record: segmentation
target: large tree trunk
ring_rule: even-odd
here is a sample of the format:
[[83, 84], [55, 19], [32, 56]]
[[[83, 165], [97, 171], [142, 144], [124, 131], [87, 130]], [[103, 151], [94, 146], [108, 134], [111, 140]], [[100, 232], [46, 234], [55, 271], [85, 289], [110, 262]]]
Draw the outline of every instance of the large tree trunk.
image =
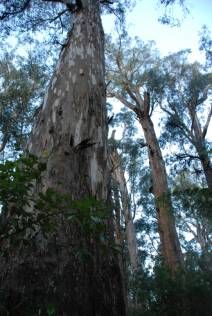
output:
[[167, 178], [165, 166], [159, 145], [150, 116], [150, 94], [145, 91], [143, 99], [141, 96], [138, 88], [132, 88], [126, 84], [125, 88], [129, 98], [126, 98], [121, 94], [114, 92], [111, 94], [130, 109], [134, 111], [138, 118], [144, 133], [144, 134], [148, 148], [149, 161], [152, 174], [153, 186], [153, 192], [155, 199], [158, 221], [160, 239], [161, 243], [162, 253], [166, 266], [174, 273], [178, 268], [182, 267], [183, 261], [180, 245], [176, 230], [171, 200], [168, 188]]
[[[74, 200], [91, 196], [106, 201], [107, 197], [108, 175], [106, 163], [107, 159], [107, 133], [105, 111], [104, 56], [104, 36], [100, 18], [99, 1], [95, 0], [82, 0], [82, 9], [77, 13], [72, 30], [69, 35], [68, 41], [61, 53], [57, 69], [51, 81], [28, 146], [29, 151], [46, 162], [47, 168], [42, 179], [42, 186], [38, 190], [45, 192], [48, 188], [52, 188], [61, 193], [67, 194]], [[16, 251], [13, 260], [10, 256], [4, 266], [4, 277], [1, 285], [8, 293], [8, 304], [6, 308], [10, 311], [10, 315], [22, 316], [37, 315], [49, 315], [49, 308], [55, 310], [55, 315], [72, 316], [114, 316], [125, 315], [125, 308], [121, 274], [116, 254], [108, 248], [103, 257], [100, 246], [93, 240], [81, 235], [79, 227], [66, 221], [58, 215], [58, 227], [53, 237], [45, 240], [36, 241], [36, 247], [27, 250], [23, 249], [21, 254]], [[81, 260], [78, 255], [83, 244], [89, 254], [89, 259]], [[112, 235], [108, 224], [108, 236]]]
[[182, 255], [180, 245], [177, 234], [175, 226], [174, 216], [172, 210], [172, 206], [168, 188], [167, 178], [165, 166], [162, 155], [156, 135], [154, 130], [154, 126], [149, 115], [149, 103], [150, 101], [147, 93], [144, 99], [144, 111], [137, 111], [140, 123], [142, 127], [148, 148], [148, 153], [150, 166], [152, 174], [153, 188], [153, 192], [155, 199], [158, 221], [160, 239], [161, 243], [162, 252], [166, 265], [174, 272], [178, 268], [182, 266]]

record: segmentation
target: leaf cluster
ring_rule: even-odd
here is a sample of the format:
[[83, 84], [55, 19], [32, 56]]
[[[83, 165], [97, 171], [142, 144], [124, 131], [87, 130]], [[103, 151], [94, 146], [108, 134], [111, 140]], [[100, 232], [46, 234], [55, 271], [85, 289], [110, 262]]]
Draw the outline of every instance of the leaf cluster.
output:
[[1, 56], [0, 63], [0, 137], [1, 145], [0, 150], [1, 152], [9, 148], [14, 151], [18, 151], [22, 150], [26, 144], [26, 140], [29, 133], [35, 111], [41, 101], [44, 90], [47, 77], [46, 73], [47, 69], [46, 65], [40, 62], [40, 56], [38, 55], [29, 54], [27, 60], [19, 56], [15, 56], [13, 52], [6, 52]]
[[[64, 221], [69, 225], [73, 225], [78, 228], [78, 232], [84, 241], [90, 243], [93, 239], [93, 242], [101, 244], [103, 250], [113, 246], [109, 241], [106, 233], [109, 213], [104, 204], [91, 197], [86, 198], [78, 201], [74, 201], [67, 195], [62, 194], [50, 188], [44, 192], [36, 193], [36, 187], [38, 187], [41, 179], [41, 175], [45, 170], [45, 164], [39, 162], [37, 158], [31, 154], [26, 157], [22, 157], [15, 161], [10, 161], [0, 164], [0, 195], [1, 213], [0, 217], [1, 221], [0, 234], [1, 241], [7, 241], [6, 246], [6, 251], [10, 245], [24, 244], [30, 245], [35, 240], [38, 235], [42, 234], [44, 239], [56, 233], [59, 226]], [[86, 242], [79, 253], [86, 251]]]

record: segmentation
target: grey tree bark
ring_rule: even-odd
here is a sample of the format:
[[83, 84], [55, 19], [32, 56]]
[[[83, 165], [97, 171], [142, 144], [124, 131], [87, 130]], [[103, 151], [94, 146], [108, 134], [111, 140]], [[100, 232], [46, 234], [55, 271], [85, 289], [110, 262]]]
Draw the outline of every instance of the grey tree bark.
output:
[[193, 99], [188, 105], [189, 114], [192, 122], [191, 129], [191, 141], [196, 149], [203, 169], [208, 187], [208, 188], [212, 189], [212, 168], [210, 159], [205, 143], [206, 143], [205, 138], [208, 128], [210, 121], [210, 120], [212, 113], [212, 105], [208, 116], [208, 118], [204, 127], [205, 128], [202, 128], [196, 113], [196, 108], [198, 104]]
[[132, 270], [134, 273], [138, 268], [138, 252], [136, 236], [135, 229], [131, 212], [129, 206], [129, 196], [126, 182], [119, 155], [116, 149], [115, 149], [110, 153], [110, 158], [112, 166], [112, 177], [116, 183], [117, 186], [120, 193], [120, 195], [122, 207], [121, 207], [125, 223], [126, 231], [126, 241], [127, 241], [129, 257]]
[[[82, 0], [82, 9], [76, 13], [74, 24], [66, 45], [61, 52], [56, 71], [52, 78], [44, 100], [43, 105], [33, 129], [28, 148], [29, 152], [37, 156], [46, 163], [47, 169], [43, 175], [42, 184], [37, 190], [44, 192], [49, 188], [53, 188], [58, 192], [67, 194], [74, 200], [91, 196], [106, 202], [108, 193], [107, 148], [107, 133], [105, 103], [104, 60], [104, 36], [100, 16], [99, 0]], [[108, 249], [104, 256], [95, 241], [80, 235], [79, 227], [65, 222], [64, 218], [58, 216], [58, 229], [50, 239], [44, 240], [42, 236], [37, 237], [36, 244], [20, 252], [16, 249], [13, 255], [7, 258], [2, 273], [1, 288], [6, 289], [9, 294], [7, 305], [10, 315], [47, 315], [49, 306], [53, 306], [56, 315], [88, 316], [92, 315], [99, 316], [118, 316], [125, 315], [125, 303], [121, 275], [117, 256], [112, 250]], [[80, 260], [77, 255], [83, 243], [90, 255], [88, 260]], [[107, 225], [108, 238], [113, 235], [111, 227]]]

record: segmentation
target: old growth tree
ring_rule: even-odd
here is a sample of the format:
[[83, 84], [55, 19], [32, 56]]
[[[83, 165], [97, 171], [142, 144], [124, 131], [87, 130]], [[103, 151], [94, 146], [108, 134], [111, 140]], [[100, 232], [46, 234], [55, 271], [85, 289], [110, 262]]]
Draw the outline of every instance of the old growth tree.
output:
[[[109, 174], [107, 168], [107, 131], [105, 105], [104, 54], [104, 35], [100, 17], [101, 3], [110, 6], [110, 1], [85, 0], [77, 1], [29, 1], [3, 1], [1, 8], [0, 17], [3, 29], [8, 32], [15, 28], [24, 31], [24, 27], [34, 30], [48, 27], [49, 23], [69, 29], [67, 40], [61, 52], [57, 67], [48, 87], [41, 109], [38, 113], [28, 145], [28, 151], [46, 163], [46, 169], [42, 177], [41, 183], [33, 188], [34, 194], [45, 193], [50, 188], [75, 200], [81, 200], [91, 196], [97, 200], [106, 201], [108, 197]], [[113, 243], [113, 227], [109, 225], [110, 219], [103, 225], [105, 242], [99, 243], [89, 230], [87, 234], [82, 233], [81, 223], [67, 221], [62, 208], [56, 217], [56, 225], [52, 231], [45, 233], [39, 229], [33, 237], [33, 242], [26, 245], [8, 245], [8, 241], [3, 240], [3, 245], [6, 249], [1, 258], [1, 289], [5, 294], [1, 307], [5, 314], [16, 315], [45, 315], [52, 312], [58, 315], [125, 315], [125, 307], [121, 275], [116, 253], [107, 245], [103, 256], [101, 247], [103, 243], [108, 245]], [[32, 202], [25, 212], [33, 213], [37, 210]], [[96, 208], [95, 204], [87, 207], [90, 213]], [[13, 206], [13, 215], [16, 210]]]
[[157, 75], [158, 59], [152, 47], [152, 43], [145, 45], [139, 40], [133, 48], [130, 38], [122, 38], [115, 44], [111, 43], [108, 47], [107, 56], [107, 74], [108, 78], [111, 82], [109, 90], [109, 96], [114, 97], [124, 105], [135, 113], [143, 131], [148, 151], [149, 163], [152, 175], [153, 189], [157, 214], [159, 231], [163, 258], [166, 265], [173, 272], [178, 268], [182, 266], [182, 255], [178, 238], [175, 226], [174, 218], [168, 185], [167, 176], [164, 162], [159, 144], [151, 117], [152, 112], [160, 97], [161, 93], [160, 77]]

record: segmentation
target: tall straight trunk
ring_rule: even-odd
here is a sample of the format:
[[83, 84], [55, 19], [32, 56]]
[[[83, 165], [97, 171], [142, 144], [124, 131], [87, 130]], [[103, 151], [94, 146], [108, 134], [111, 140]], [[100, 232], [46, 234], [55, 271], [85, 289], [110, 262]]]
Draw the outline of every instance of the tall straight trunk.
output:
[[[66, 46], [62, 50], [56, 71], [52, 78], [44, 100], [43, 106], [36, 121], [28, 147], [29, 151], [46, 162], [47, 168], [42, 179], [42, 187], [38, 188], [44, 193], [48, 188], [52, 188], [61, 193], [67, 194], [74, 200], [91, 196], [106, 201], [107, 197], [108, 176], [107, 165], [107, 135], [105, 105], [104, 61], [104, 36], [100, 16], [99, 0], [82, 0], [82, 9], [76, 13], [75, 21]], [[55, 315], [78, 316], [118, 316], [125, 315], [125, 308], [121, 274], [116, 254], [110, 249], [102, 256], [100, 247], [92, 238], [85, 241], [78, 226], [65, 222], [65, 219], [58, 216], [58, 228], [51, 239], [43, 241], [41, 236], [36, 241], [36, 247], [24, 252], [16, 254], [14, 260], [11, 257], [4, 267], [4, 281], [0, 284], [11, 293], [8, 299], [8, 307], [11, 316], [40, 315], [46, 315], [50, 313], [48, 308], [55, 310]], [[80, 260], [77, 254], [81, 252], [81, 244], [86, 245], [86, 250], [90, 254], [89, 259]], [[11, 303], [15, 305], [14, 310], [9, 308]], [[112, 234], [108, 225], [108, 236]]]
[[145, 139], [148, 146], [148, 153], [150, 166], [152, 174], [153, 186], [153, 192], [155, 199], [158, 221], [160, 240], [161, 242], [162, 252], [166, 265], [173, 271], [182, 266], [182, 255], [178, 238], [175, 226], [174, 216], [172, 210], [172, 206], [168, 188], [167, 177], [165, 166], [162, 155], [157, 138], [155, 133], [153, 124], [148, 113], [147, 115], [140, 115], [140, 123], [144, 132]]
[[165, 165], [160, 148], [154, 128], [154, 126], [149, 113], [150, 111], [150, 94], [145, 91], [143, 101], [139, 103], [139, 99], [137, 102], [140, 106], [140, 107], [137, 106], [134, 111], [137, 115], [142, 128], [148, 149], [149, 164], [151, 169], [153, 185], [153, 191], [157, 213], [159, 232], [161, 244], [162, 253], [166, 266], [173, 272], [178, 268], [182, 267], [183, 261], [180, 245], [176, 230], [174, 217], [173, 213], [171, 200], [168, 187], [167, 177]]
[[[148, 150], [149, 161], [152, 174], [153, 186], [153, 192], [155, 199], [157, 214], [162, 253], [166, 265], [173, 273], [183, 264], [183, 260], [179, 241], [176, 230], [171, 200], [169, 193], [165, 166], [162, 155], [150, 116], [150, 95], [147, 91], [142, 98], [138, 87], [132, 87], [127, 84], [124, 87], [126, 90], [128, 98], [117, 92], [113, 92], [112, 96], [116, 97], [122, 103], [136, 114], [143, 130]], [[120, 68], [120, 64], [118, 64], [118, 68]]]
[[113, 219], [113, 223], [115, 230], [115, 243], [119, 250], [118, 256], [120, 269], [121, 273], [122, 273], [123, 287], [125, 295], [125, 304], [126, 308], [128, 307], [127, 296], [127, 278], [126, 261], [124, 257], [124, 246], [125, 238], [121, 224], [121, 217], [122, 219], [120, 200], [119, 191], [115, 184], [111, 180], [111, 193], [110, 197], [111, 199], [111, 203], [114, 213]]
[[121, 195], [122, 210], [126, 228], [126, 238], [128, 249], [129, 256], [131, 267], [134, 272], [138, 269], [138, 252], [136, 236], [135, 229], [131, 212], [129, 206], [129, 198], [127, 186], [123, 170], [121, 166], [121, 163], [119, 155], [116, 149], [115, 149], [111, 152], [110, 157], [110, 158], [112, 165], [112, 176], [116, 184]]

